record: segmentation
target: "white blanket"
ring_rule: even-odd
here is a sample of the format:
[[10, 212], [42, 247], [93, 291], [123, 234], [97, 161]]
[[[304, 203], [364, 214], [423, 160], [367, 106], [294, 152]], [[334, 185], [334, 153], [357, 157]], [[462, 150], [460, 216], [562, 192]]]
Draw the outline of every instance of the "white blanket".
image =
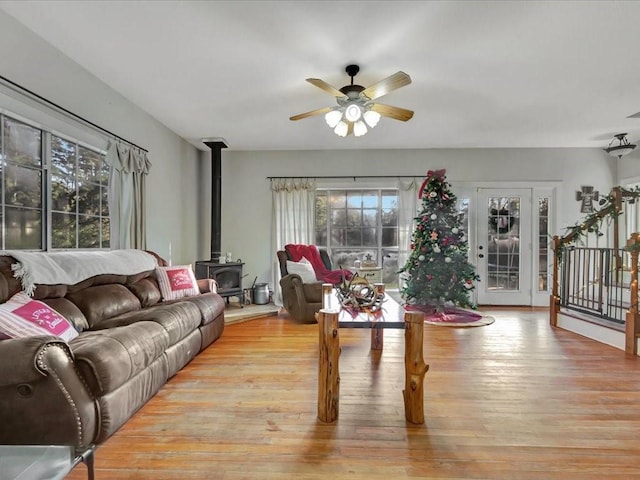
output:
[[43, 252], [33, 252], [14, 250], [0, 252], [1, 255], [9, 255], [15, 258], [20, 263], [12, 264], [15, 278], [19, 278], [26, 294], [32, 296], [37, 284], [50, 285], [63, 284], [72, 285], [99, 274], [132, 275], [155, 269], [157, 265], [156, 257], [141, 250], [85, 251]]

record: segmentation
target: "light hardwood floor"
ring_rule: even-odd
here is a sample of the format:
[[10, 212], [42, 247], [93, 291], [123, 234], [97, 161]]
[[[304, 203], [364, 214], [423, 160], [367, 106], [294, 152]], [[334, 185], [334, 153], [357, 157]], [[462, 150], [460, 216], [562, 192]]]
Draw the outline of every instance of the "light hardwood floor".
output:
[[[425, 378], [425, 425], [407, 425], [403, 412], [404, 362], [404, 338], [402, 330], [385, 330], [382, 355], [370, 351], [370, 330], [340, 329], [342, 352], [339, 363], [341, 377], [339, 419], [333, 424], [323, 424], [316, 419], [318, 325], [300, 325], [285, 316], [272, 316], [229, 325], [220, 339], [191, 362], [96, 453], [96, 476], [98, 480], [141, 479], [268, 479], [483, 479], [606, 480], [640, 478], [640, 358], [626, 356], [623, 352], [569, 332], [549, 327], [547, 310], [501, 308], [487, 312], [497, 319], [492, 325], [467, 329], [425, 325], [424, 353], [430, 369]], [[86, 469], [80, 464], [68, 479], [86, 479]]]

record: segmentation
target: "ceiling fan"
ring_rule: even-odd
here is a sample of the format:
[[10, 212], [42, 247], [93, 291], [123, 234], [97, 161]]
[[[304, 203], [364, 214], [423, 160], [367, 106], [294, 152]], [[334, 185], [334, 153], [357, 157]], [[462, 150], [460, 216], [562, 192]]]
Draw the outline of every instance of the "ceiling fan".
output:
[[338, 89], [319, 79], [307, 77], [306, 81], [334, 96], [338, 105], [334, 107], [326, 107], [289, 117], [293, 121], [303, 119], [311, 116], [324, 114], [327, 123], [337, 135], [344, 137], [351, 134], [358, 136], [364, 135], [367, 131], [367, 127], [372, 128], [376, 125], [382, 116], [406, 122], [413, 117], [414, 112], [407, 109], [375, 102], [375, 100], [395, 90], [411, 83], [410, 75], [400, 71], [366, 88], [360, 85], [354, 84], [354, 78], [360, 70], [359, 65], [349, 65], [344, 69], [351, 78], [351, 84]]

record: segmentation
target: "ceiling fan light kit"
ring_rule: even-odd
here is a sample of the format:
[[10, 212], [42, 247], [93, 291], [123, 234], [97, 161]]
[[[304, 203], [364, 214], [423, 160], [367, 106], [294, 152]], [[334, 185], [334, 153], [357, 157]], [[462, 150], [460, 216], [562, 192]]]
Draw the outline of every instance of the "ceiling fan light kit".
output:
[[[619, 159], [628, 154], [632, 152], [636, 147], [636, 145], [629, 142], [626, 137], [627, 133], [621, 133], [615, 135], [608, 147], [603, 150], [610, 155], [619, 158]], [[618, 145], [613, 145], [616, 140], [618, 141]]]
[[359, 71], [359, 65], [348, 65], [345, 70], [351, 78], [351, 84], [338, 89], [319, 79], [308, 78], [307, 81], [333, 95], [339, 105], [335, 107], [326, 107], [290, 117], [292, 121], [303, 119], [315, 115], [324, 114], [326, 123], [338, 136], [345, 137], [351, 134], [357, 137], [365, 135], [370, 128], [374, 128], [379, 122], [382, 116], [406, 122], [412, 118], [414, 112], [403, 108], [379, 104], [374, 101], [396, 89], [411, 83], [411, 78], [405, 72], [398, 72], [367, 88], [354, 84], [353, 78]]

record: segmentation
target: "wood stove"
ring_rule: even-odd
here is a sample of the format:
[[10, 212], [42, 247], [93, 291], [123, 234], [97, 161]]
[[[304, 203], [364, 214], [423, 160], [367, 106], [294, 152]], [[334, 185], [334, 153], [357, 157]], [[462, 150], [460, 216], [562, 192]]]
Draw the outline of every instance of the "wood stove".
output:
[[208, 278], [216, 281], [218, 289], [218, 294], [227, 298], [227, 303], [232, 295], [239, 298], [241, 307], [243, 304], [242, 298], [243, 292], [242, 284], [243, 272], [243, 267], [244, 263], [235, 262], [227, 263], [219, 263], [211, 261], [195, 261], [195, 272], [196, 278], [201, 279]]

